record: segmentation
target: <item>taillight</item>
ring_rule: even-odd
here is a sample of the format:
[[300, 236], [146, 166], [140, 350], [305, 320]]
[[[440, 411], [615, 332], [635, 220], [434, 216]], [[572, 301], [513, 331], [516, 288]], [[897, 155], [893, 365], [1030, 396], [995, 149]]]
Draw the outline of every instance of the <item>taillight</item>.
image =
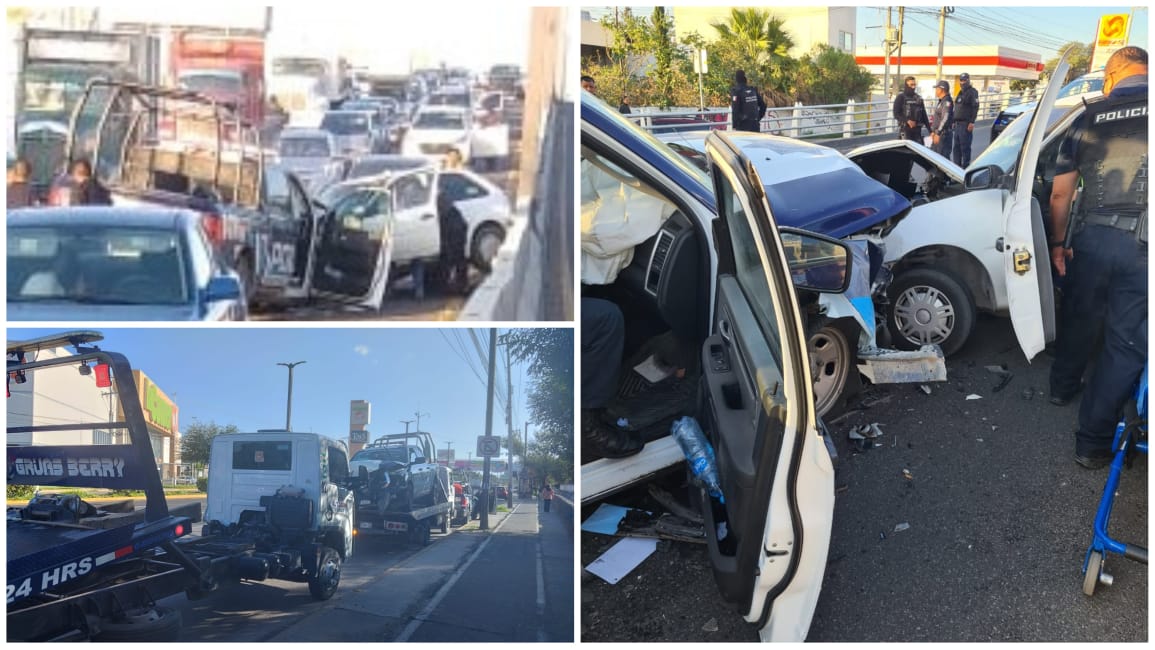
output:
[[186, 531], [182, 523], [175, 526], [174, 531], [176, 538], [184, 535]]
[[223, 219], [220, 214], [212, 213], [202, 213], [201, 218], [201, 226], [211, 243], [215, 246], [221, 243], [224, 239], [223, 226]]

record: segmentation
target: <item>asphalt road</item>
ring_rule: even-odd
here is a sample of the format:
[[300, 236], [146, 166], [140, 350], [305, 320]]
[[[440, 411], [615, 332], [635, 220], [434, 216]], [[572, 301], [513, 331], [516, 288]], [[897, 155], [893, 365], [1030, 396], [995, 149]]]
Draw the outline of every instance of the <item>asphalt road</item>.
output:
[[[1147, 641], [1147, 567], [1113, 555], [1106, 564], [1116, 581], [1089, 598], [1082, 594], [1082, 565], [1107, 472], [1085, 470], [1072, 461], [1078, 403], [1059, 408], [1046, 401], [1051, 358], [1044, 353], [1029, 364], [1018, 347], [1009, 319], [981, 316], [969, 344], [947, 362], [948, 382], [931, 384], [930, 396], [911, 385], [868, 386], [855, 404], [874, 404], [831, 425], [839, 452], [832, 539], [821, 594], [807, 640], [844, 642], [1105, 641]], [[581, 641], [758, 641], [757, 629], [744, 621], [735, 606], [722, 602], [702, 545], [661, 541], [656, 552], [616, 586], [583, 572]], [[1112, 536], [1147, 547], [1147, 467], [1143, 458], [1124, 474], [1112, 519]], [[846, 434], [856, 425], [876, 422], [884, 432], [882, 447], [852, 454]], [[618, 539], [582, 532], [581, 559], [585, 567]], [[997, 394], [998, 377], [984, 367], [1003, 364], [1015, 377]], [[655, 506], [633, 491], [607, 500], [614, 504]], [[974, 157], [989, 143], [989, 122], [975, 131]]]
[[189, 601], [182, 595], [168, 597], [161, 604], [181, 609], [183, 621], [182, 642], [227, 642], [296, 641], [327, 642], [406, 641], [573, 642], [573, 534], [558, 513], [539, 513], [535, 501], [519, 501], [512, 512], [490, 515], [490, 529], [482, 532], [475, 520], [445, 534], [433, 533], [433, 542], [423, 549], [378, 538], [358, 538], [352, 559], [343, 566], [341, 586], [334, 598], [323, 603], [313, 600], [305, 584], [273, 580], [228, 586], [201, 601]]

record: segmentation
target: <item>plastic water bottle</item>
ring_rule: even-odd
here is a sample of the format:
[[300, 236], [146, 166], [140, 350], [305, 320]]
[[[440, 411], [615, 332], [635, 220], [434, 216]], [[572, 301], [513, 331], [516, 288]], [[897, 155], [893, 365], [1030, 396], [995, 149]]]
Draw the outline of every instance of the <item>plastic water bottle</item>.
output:
[[711, 496], [718, 499], [721, 503], [725, 503], [718, 476], [714, 451], [696, 420], [691, 417], [684, 417], [675, 421], [672, 426], [672, 435], [679, 444], [690, 466], [691, 471], [696, 480], [703, 485]]

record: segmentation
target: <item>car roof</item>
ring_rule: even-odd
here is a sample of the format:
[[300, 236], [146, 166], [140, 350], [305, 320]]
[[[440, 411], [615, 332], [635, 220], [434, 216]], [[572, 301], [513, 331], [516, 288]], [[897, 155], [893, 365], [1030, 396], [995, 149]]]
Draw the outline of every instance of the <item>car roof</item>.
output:
[[49, 207], [14, 210], [8, 211], [8, 225], [20, 227], [56, 227], [64, 225], [74, 225], [78, 227], [100, 227], [117, 226], [129, 228], [166, 229], [177, 230], [200, 218], [199, 214], [189, 210], [161, 207], [75, 206], [70, 207]]

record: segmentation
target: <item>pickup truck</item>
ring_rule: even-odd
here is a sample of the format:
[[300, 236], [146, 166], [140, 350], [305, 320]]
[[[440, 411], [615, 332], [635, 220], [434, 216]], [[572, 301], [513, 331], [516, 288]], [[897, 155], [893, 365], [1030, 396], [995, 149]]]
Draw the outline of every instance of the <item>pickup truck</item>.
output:
[[[193, 209], [203, 214], [203, 227], [223, 263], [237, 269], [249, 303], [276, 303], [317, 298], [380, 310], [388, 280], [392, 242], [392, 221], [354, 216], [337, 223], [312, 201], [300, 180], [276, 161], [276, 153], [263, 149], [258, 128], [245, 122], [235, 108], [195, 92], [97, 80], [90, 82], [71, 123], [68, 147], [71, 159], [92, 159], [94, 175], [110, 190], [114, 205], [159, 204]], [[86, 123], [80, 116], [97, 112], [100, 118]], [[103, 111], [105, 104], [119, 107], [114, 111]]]
[[384, 534], [405, 535], [413, 544], [428, 545], [432, 528], [437, 527], [445, 534], [454, 517], [454, 491], [450, 484], [448, 468], [435, 462], [435, 448], [431, 434], [424, 431], [382, 436], [356, 453], [349, 462], [356, 500], [356, 523], [358, 535]]

